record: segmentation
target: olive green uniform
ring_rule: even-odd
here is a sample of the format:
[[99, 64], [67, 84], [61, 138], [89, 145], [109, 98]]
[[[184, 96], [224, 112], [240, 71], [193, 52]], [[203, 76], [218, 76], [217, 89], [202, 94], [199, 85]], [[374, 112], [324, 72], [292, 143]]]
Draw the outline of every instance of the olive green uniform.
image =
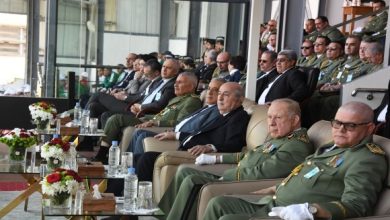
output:
[[370, 35], [376, 38], [381, 37], [386, 35], [386, 29], [388, 17], [388, 12], [386, 11], [384, 11], [379, 14], [373, 17], [364, 27], [362, 31], [362, 33], [366, 35]]
[[[387, 175], [388, 169], [384, 151], [377, 145], [370, 143], [372, 139], [368, 138], [357, 145], [350, 148], [336, 148], [326, 153], [325, 149], [328, 149], [334, 145], [330, 144], [320, 148], [312, 155], [306, 158], [305, 162], [294, 169], [289, 176], [278, 185], [274, 196], [266, 196], [255, 202], [249, 202], [244, 199], [229, 197], [216, 197], [210, 201], [205, 213], [205, 220], [219, 219], [219, 216], [228, 215], [220, 219], [249, 219], [250, 216], [267, 216], [273, 206], [287, 206], [292, 204], [309, 203], [316, 203], [331, 213], [333, 220], [355, 217], [366, 216], [372, 214], [374, 206], [382, 189], [384, 181]], [[227, 214], [239, 214], [237, 215], [229, 215]]]
[[306, 129], [299, 129], [285, 137], [271, 140], [246, 153], [223, 154], [222, 163], [237, 164], [237, 167], [225, 171], [221, 177], [205, 172], [196, 170], [191, 168], [184, 168], [178, 171], [159, 204], [159, 207], [168, 215], [167, 219], [196, 219], [197, 194], [203, 184], [210, 182], [223, 181], [229, 181], [254, 180], [266, 178], [278, 178], [287, 176], [291, 169], [303, 161], [305, 157], [314, 151], [313, 147], [308, 138]]
[[146, 121], [153, 120], [158, 126], [163, 127], [173, 127], [179, 122], [187, 116], [198, 109], [201, 108], [202, 104], [198, 96], [193, 94], [186, 94], [188, 95], [178, 96], [170, 100], [167, 106], [159, 113], [155, 115], [147, 115], [140, 119], [136, 118], [134, 115], [128, 114], [116, 114], [110, 117], [107, 122], [104, 128], [105, 137], [102, 139], [109, 144], [113, 140], [119, 140], [121, 132], [124, 127], [136, 125]]
[[317, 58], [315, 54], [313, 54], [307, 57], [304, 57], [302, 56], [298, 58], [296, 66], [307, 67], [309, 67], [313, 64], [316, 59]]
[[310, 67], [317, 68], [321, 70], [325, 68], [328, 64], [328, 61], [329, 63], [327, 56], [326, 58], [326, 54], [322, 54], [321, 56], [317, 56], [316, 54], [316, 59], [314, 61], [310, 66]]
[[319, 78], [317, 84], [318, 85], [327, 83], [331, 81], [331, 77], [336, 73], [340, 65], [341, 65], [345, 62], [345, 58], [344, 57], [340, 57], [335, 60], [329, 60], [329, 62], [326, 68], [323, 68], [320, 72]]

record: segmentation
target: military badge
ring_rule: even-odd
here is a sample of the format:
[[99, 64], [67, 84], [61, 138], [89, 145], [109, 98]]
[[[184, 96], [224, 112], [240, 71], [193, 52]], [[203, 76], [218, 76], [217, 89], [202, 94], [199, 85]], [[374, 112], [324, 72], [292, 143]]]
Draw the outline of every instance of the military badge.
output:
[[385, 155], [385, 153], [378, 145], [371, 143], [367, 143], [366, 146], [372, 153], [377, 154]]

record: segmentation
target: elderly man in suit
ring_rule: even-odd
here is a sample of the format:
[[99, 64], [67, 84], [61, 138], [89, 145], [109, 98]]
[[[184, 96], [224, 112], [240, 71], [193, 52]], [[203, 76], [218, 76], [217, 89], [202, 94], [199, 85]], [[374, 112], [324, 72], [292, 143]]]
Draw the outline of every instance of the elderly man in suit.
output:
[[129, 114], [117, 114], [110, 117], [104, 129], [105, 136], [102, 139], [100, 148], [96, 158], [105, 162], [107, 158], [108, 147], [113, 140], [119, 140], [122, 128], [129, 126], [135, 126], [139, 128], [142, 128], [154, 126], [174, 126], [179, 121], [180, 121], [188, 115], [201, 107], [201, 102], [198, 96], [194, 95], [197, 83], [197, 77], [192, 73], [185, 72], [187, 73], [181, 73], [177, 78], [174, 87], [176, 97], [169, 101], [168, 105], [156, 115], [146, 115], [145, 117], [139, 118]]
[[[249, 121], [249, 115], [244, 110], [242, 106], [242, 102], [244, 98], [242, 88], [238, 83], [232, 82], [226, 82], [219, 88], [217, 103], [219, 114], [217, 118], [208, 124], [202, 124], [199, 128], [187, 133], [181, 133], [179, 138], [180, 142], [180, 146], [178, 150], [191, 152], [190, 153], [195, 156], [202, 154], [200, 153], [223, 152], [239, 152], [246, 142], [245, 140], [246, 128]], [[147, 180], [151, 181], [153, 172], [154, 162], [161, 153], [159, 152], [145, 152], [137, 161], [137, 165], [139, 180]]]
[[307, 136], [306, 129], [300, 128], [300, 109], [298, 103], [290, 99], [279, 99], [273, 101], [267, 113], [268, 117], [268, 128], [271, 139], [252, 150], [246, 153], [223, 154], [219, 156], [203, 154], [196, 158], [196, 164], [207, 164], [224, 163], [239, 164], [235, 167], [225, 171], [222, 176], [217, 176], [210, 173], [190, 168], [184, 168], [179, 170], [160, 202], [159, 207], [167, 214], [165, 219], [196, 219], [196, 214], [197, 194], [202, 186], [208, 182], [223, 181], [234, 181], [253, 180], [267, 178], [275, 178], [286, 177], [292, 169], [303, 161], [306, 157], [315, 151]]
[[261, 104], [269, 103], [276, 99], [283, 98], [289, 98], [299, 102], [303, 101], [304, 99], [308, 97], [309, 90], [306, 83], [305, 74], [295, 69], [295, 64], [297, 60], [297, 56], [295, 52], [291, 50], [284, 50], [278, 53], [276, 64], [276, 68], [278, 75], [272, 82], [268, 83], [267, 87], [263, 91], [258, 99], [258, 103]]
[[228, 197], [215, 197], [208, 204], [204, 219], [208, 220], [221, 219], [225, 220], [232, 219], [248, 219], [254, 216], [263, 217], [268, 215], [277, 216], [283, 219], [287, 217], [294, 219], [340, 219], [366, 216], [372, 213], [387, 174], [388, 169], [384, 151], [378, 146], [372, 142], [372, 133], [375, 127], [373, 123], [373, 111], [367, 104], [356, 102], [349, 102], [340, 107], [332, 123], [332, 132], [333, 142], [321, 147], [312, 155], [306, 158], [305, 162], [300, 165], [286, 178], [279, 185], [254, 192], [264, 197], [259, 201], [252, 203], [248, 202], [243, 199]]

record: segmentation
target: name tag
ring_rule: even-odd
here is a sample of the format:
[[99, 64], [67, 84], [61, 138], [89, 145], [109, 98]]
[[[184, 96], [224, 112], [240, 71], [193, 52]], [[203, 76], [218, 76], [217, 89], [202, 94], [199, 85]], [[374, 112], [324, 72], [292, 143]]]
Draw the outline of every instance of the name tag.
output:
[[159, 91], [156, 95], [155, 100], [160, 100], [161, 96], [161, 93]]
[[349, 74], [347, 78], [346, 82], [348, 82], [352, 81], [352, 76], [353, 78], [352, 74]]
[[337, 76], [336, 78], [340, 79], [341, 76], [343, 72], [341, 71], [340, 71]]
[[309, 179], [314, 176], [320, 171], [318, 167], [316, 167], [314, 168], [303, 176], [308, 179]]

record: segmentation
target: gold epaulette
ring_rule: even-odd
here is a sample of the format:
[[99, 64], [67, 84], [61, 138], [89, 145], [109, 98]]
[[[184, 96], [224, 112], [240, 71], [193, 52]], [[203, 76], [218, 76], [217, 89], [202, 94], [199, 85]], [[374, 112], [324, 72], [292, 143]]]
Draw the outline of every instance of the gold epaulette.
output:
[[301, 142], [309, 143], [309, 139], [307, 135], [305, 134], [301, 134], [298, 138], [298, 140], [303, 141]]
[[372, 153], [377, 154], [385, 155], [385, 153], [380, 146], [377, 145], [373, 143], [367, 143], [366, 146]]

